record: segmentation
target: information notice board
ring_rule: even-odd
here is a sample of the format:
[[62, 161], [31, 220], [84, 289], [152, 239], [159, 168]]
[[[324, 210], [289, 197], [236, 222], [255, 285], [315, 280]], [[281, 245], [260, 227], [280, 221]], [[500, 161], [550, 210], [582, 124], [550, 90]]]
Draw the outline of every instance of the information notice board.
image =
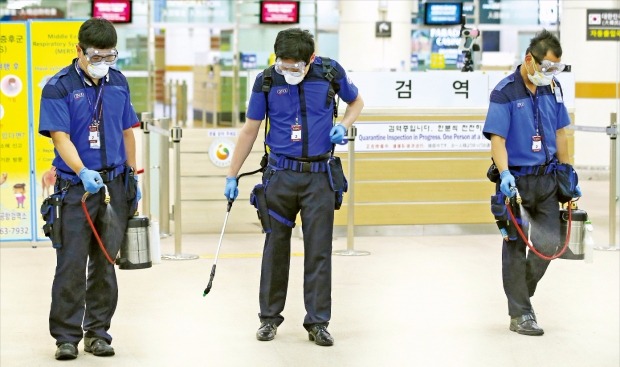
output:
[[38, 135], [38, 128], [40, 100], [43, 87], [51, 77], [64, 67], [69, 65], [77, 55], [76, 47], [79, 28], [83, 21], [58, 20], [32, 20], [25, 22], [0, 22], [0, 200], [0, 242], [47, 240], [40, 229], [43, 225], [39, 209], [44, 198], [52, 193], [55, 177], [51, 166], [54, 155], [53, 145], [51, 139]]

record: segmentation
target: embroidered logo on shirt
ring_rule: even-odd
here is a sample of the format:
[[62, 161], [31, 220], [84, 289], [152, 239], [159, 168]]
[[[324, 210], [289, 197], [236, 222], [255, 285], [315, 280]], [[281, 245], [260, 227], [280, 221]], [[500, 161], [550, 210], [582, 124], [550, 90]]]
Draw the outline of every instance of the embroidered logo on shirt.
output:
[[78, 93], [74, 93], [74, 99], [76, 100], [84, 97], [85, 96], [84, 92], [76, 92]]
[[279, 88], [281, 89], [277, 89], [276, 92], [277, 95], [282, 95], [288, 93], [288, 88]]
[[522, 108], [524, 107], [524, 103], [522, 102], [517, 102], [517, 108]]

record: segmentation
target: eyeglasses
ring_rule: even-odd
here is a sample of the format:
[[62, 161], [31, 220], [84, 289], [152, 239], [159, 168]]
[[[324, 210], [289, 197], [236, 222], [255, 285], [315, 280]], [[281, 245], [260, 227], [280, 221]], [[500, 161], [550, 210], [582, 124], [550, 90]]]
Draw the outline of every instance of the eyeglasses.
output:
[[95, 65], [99, 65], [103, 63], [108, 65], [112, 65], [115, 63], [118, 56], [118, 52], [116, 49], [112, 49], [110, 53], [102, 53], [98, 50], [90, 48], [85, 50], [82, 48], [83, 53], [90, 64]]
[[566, 65], [562, 63], [558, 63], [547, 60], [545, 60], [539, 61], [532, 53], [532, 56], [536, 62], [540, 65], [541, 65], [541, 72], [546, 75], [557, 75], [563, 71], [566, 67]]
[[284, 62], [278, 58], [275, 64], [275, 70], [278, 74], [283, 75], [287, 74], [296, 77], [303, 76], [305, 70], [306, 62], [300, 61], [294, 63], [290, 63]]

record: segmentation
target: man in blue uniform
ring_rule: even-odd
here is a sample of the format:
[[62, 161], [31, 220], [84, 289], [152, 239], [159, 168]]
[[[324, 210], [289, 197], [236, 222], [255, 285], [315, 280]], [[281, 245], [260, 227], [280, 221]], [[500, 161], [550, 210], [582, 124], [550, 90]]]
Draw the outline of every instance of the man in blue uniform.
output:
[[[516, 193], [515, 186], [522, 198], [522, 205], [531, 224], [531, 241], [540, 253], [552, 255], [559, 244], [560, 234], [559, 203], [556, 195], [557, 187], [554, 169], [556, 163], [569, 163], [569, 153], [565, 128], [571, 123], [563, 100], [561, 86], [553, 76], [562, 71], [566, 66], [560, 63], [562, 52], [559, 40], [549, 32], [544, 30], [532, 38], [522, 65], [518, 66], [515, 72], [502, 80], [491, 93], [490, 104], [483, 131], [486, 137], [491, 140], [492, 158], [501, 175], [497, 182], [498, 190], [507, 197], [513, 197]], [[514, 239], [503, 241], [502, 258], [503, 285], [508, 301], [508, 308], [511, 319], [509, 329], [523, 335], [543, 335], [543, 329], [539, 327], [530, 299], [550, 263], [529, 251], [526, 255], [526, 243], [518, 236]], [[578, 196], [582, 195], [577, 187]]]
[[[89, 214], [110, 258], [114, 259], [120, 248], [126, 228], [131, 205], [135, 205], [140, 196], [134, 173], [136, 163], [135, 142], [132, 127], [139, 121], [131, 104], [127, 80], [118, 70], [111, 68], [117, 57], [117, 35], [114, 27], [108, 20], [91, 18], [82, 24], [78, 33], [77, 58], [48, 81], [41, 94], [39, 133], [52, 139], [55, 149], [54, 165], [57, 173], [56, 191], [62, 192], [61, 221], [61, 240], [55, 242], [57, 263], [52, 289], [52, 300], [49, 321], [50, 333], [56, 340], [57, 350], [54, 358], [61, 360], [77, 358], [77, 345], [84, 338], [84, 350], [97, 356], [111, 356], [115, 353], [111, 345], [112, 338], [108, 332], [117, 304], [118, 291], [114, 265], [108, 259], [96, 240], [82, 208], [82, 199], [86, 192], [90, 194], [85, 201]], [[105, 191], [109, 192], [109, 205], [105, 201]]]
[[[226, 181], [225, 196], [233, 201], [238, 193], [236, 177], [258, 134], [261, 123], [267, 113], [268, 121], [266, 143], [269, 154], [268, 165], [263, 175], [267, 206], [270, 212], [271, 232], [266, 234], [261, 273], [259, 301], [261, 325], [256, 334], [257, 340], [266, 341], [274, 339], [277, 328], [284, 320], [281, 314], [285, 306], [290, 264], [290, 239], [296, 215], [300, 212], [304, 239], [304, 300], [306, 312], [304, 324], [310, 340], [321, 346], [332, 346], [334, 341], [327, 328], [331, 315], [331, 259], [335, 196], [331, 188], [327, 170], [327, 163], [335, 143], [341, 143], [348, 129], [359, 115], [363, 107], [363, 101], [354, 84], [348, 79], [342, 66], [333, 60], [327, 65], [322, 64], [328, 61], [315, 55], [313, 36], [307, 31], [295, 28], [279, 32], [273, 46], [277, 60], [272, 70], [270, 88], [264, 89], [265, 72], [257, 76], [251, 96], [244, 125], [241, 130]], [[328, 96], [330, 81], [325, 77], [324, 66], [331, 66], [335, 72], [333, 82], [341, 99], [348, 104], [341, 122], [333, 126], [334, 103]]]

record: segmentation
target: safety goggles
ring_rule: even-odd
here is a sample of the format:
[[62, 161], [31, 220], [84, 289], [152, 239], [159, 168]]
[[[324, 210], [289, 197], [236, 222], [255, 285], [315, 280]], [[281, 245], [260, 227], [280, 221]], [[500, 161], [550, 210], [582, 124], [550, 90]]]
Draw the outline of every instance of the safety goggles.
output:
[[107, 53], [99, 53], [101, 51], [90, 48], [86, 50], [82, 49], [85, 56], [89, 63], [93, 65], [99, 65], [103, 63], [108, 65], [112, 65], [116, 62], [118, 55], [118, 50], [114, 49]]
[[294, 63], [290, 63], [284, 62], [278, 58], [275, 64], [275, 70], [278, 74], [283, 75], [290, 75], [296, 77], [303, 76], [305, 71], [306, 63], [302, 61], [299, 61]]
[[547, 60], [545, 60], [539, 61], [537, 57], [536, 57], [532, 54], [533, 57], [536, 62], [540, 65], [541, 65], [541, 72], [546, 75], [556, 75], [562, 72], [566, 67], [566, 65], [562, 63], [558, 63]]

